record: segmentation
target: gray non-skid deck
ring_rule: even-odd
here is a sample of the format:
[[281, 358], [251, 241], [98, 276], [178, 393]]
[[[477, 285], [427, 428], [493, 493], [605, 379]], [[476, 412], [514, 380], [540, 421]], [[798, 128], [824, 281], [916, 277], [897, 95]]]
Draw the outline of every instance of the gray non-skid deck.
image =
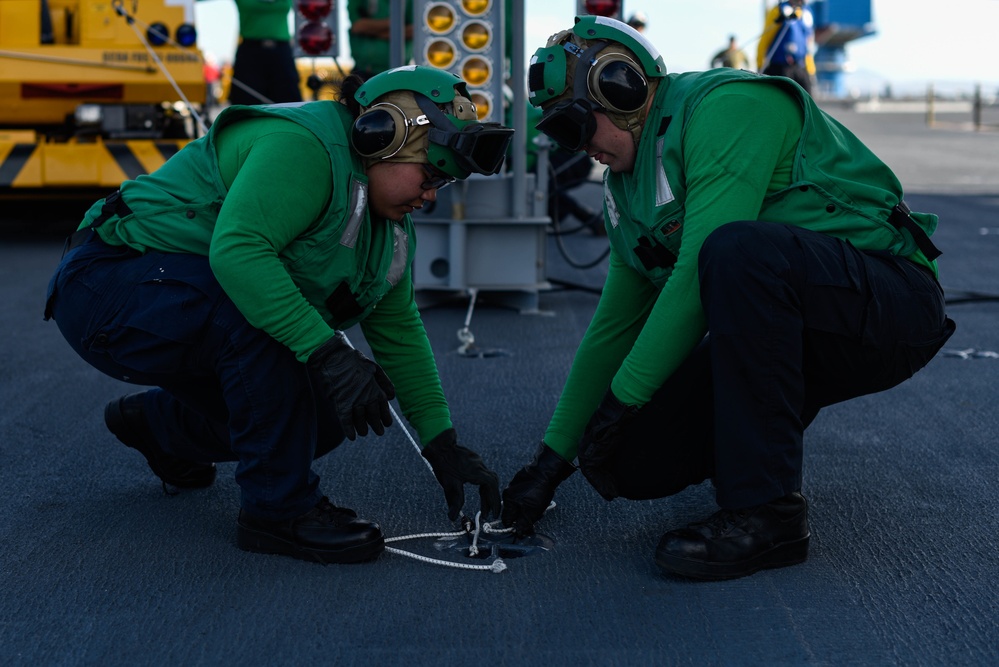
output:
[[[141, 458], [104, 431], [103, 404], [128, 389], [80, 362], [41, 313], [45, 284], [62, 248], [57, 234], [26, 233], [22, 227], [0, 234], [0, 491], [0, 663], [7, 665], [715, 665], [989, 665], [999, 663], [999, 484], [999, 357], [999, 302], [973, 299], [950, 307], [959, 328], [943, 354], [901, 387], [824, 410], [806, 435], [805, 484], [813, 535], [808, 562], [724, 583], [696, 583], [660, 576], [651, 557], [661, 532], [714, 511], [709, 485], [690, 488], [672, 499], [604, 503], [577, 474], [560, 488], [556, 507], [538, 527], [556, 543], [550, 552], [509, 560], [502, 574], [444, 568], [387, 553], [371, 564], [327, 567], [280, 557], [244, 553], [234, 546], [238, 491], [227, 463], [210, 489], [166, 497]], [[467, 301], [426, 309], [424, 316], [462, 441], [480, 451], [505, 482], [524, 464], [541, 436], [597, 297], [583, 289], [553, 289], [540, 295], [541, 315], [518, 315], [481, 296], [471, 324], [478, 346], [505, 350], [509, 355], [471, 360], [456, 353]], [[839, 107], [830, 109], [871, 143], [902, 176], [912, 208], [940, 213], [941, 278], [950, 298], [999, 294], [999, 133], [973, 133], [957, 128], [927, 129], [920, 114], [860, 114]], [[336, 502], [380, 522], [388, 536], [449, 530], [437, 484], [400, 429], [346, 445], [316, 464], [326, 490]], [[547, 274], [556, 282], [599, 287], [605, 269], [573, 270], [550, 242]], [[599, 255], [606, 241], [583, 232], [564, 239], [579, 260]], [[395, 545], [458, 562], [481, 564], [423, 539]], [[598, 190], [582, 195], [597, 203]]]

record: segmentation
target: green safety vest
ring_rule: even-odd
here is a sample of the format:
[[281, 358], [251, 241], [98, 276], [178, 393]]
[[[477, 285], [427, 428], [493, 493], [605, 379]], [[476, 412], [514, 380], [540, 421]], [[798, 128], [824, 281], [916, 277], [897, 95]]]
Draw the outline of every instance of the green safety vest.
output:
[[[150, 250], [208, 255], [214, 226], [226, 194], [216, 155], [215, 138], [220, 130], [241, 119], [274, 115], [299, 123], [319, 138], [329, 153], [333, 196], [323, 217], [279, 252], [279, 257], [295, 284], [331, 327], [345, 330], [368, 315], [378, 302], [404, 275], [415, 252], [415, 236], [412, 218], [407, 215], [399, 222], [369, 218], [368, 190], [362, 162], [349, 148], [348, 131], [353, 119], [345, 107], [337, 102], [324, 101], [281, 105], [229, 107], [218, 116], [207, 135], [187, 145], [155, 172], [123, 183], [121, 193], [132, 214], [121, 217], [113, 216], [97, 229], [107, 243], [132, 247], [142, 252]], [[92, 207], [80, 228], [87, 226], [99, 215], [102, 201]]]
[[[686, 187], [682, 145], [686, 120], [710, 91], [729, 82], [746, 81], [779, 86], [797, 98], [803, 110], [803, 130], [795, 154], [791, 186], [765, 196], [758, 219], [799, 226], [849, 241], [860, 250], [887, 250], [936, 271], [936, 264], [924, 256], [908, 231], [901, 231], [888, 221], [893, 208], [901, 201], [902, 187], [893, 172], [848, 130], [819, 109], [810, 96], [791, 82], [735, 70], [723, 70], [669, 75], [660, 83], [637, 150], [635, 166], [631, 173], [604, 171], [605, 208], [609, 241], [627, 264], [662, 289], [672, 271], [683, 237]], [[912, 219], [928, 236], [937, 228], [937, 215], [913, 212]]]

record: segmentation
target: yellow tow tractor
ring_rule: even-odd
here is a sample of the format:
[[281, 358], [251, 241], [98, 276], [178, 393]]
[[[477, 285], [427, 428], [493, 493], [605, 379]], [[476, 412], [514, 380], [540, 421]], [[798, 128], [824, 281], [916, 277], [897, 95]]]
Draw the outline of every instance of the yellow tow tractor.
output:
[[201, 115], [206, 99], [202, 54], [197, 50], [192, 3], [174, 0], [0, 0], [0, 199], [25, 199], [72, 195], [106, 194], [126, 179], [154, 171], [186, 143], [207, 131]]

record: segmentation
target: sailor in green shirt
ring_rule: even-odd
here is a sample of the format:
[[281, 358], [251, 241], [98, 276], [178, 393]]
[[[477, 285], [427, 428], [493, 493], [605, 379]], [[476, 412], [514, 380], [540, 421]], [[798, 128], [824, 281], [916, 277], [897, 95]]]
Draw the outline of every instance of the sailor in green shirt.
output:
[[[354, 71], [366, 78], [390, 68], [391, 6], [390, 0], [348, 0], [347, 9], [350, 26], [348, 33], [351, 56], [354, 62]], [[404, 18], [404, 65], [412, 60], [413, 6], [412, 0], [406, 0]]]
[[299, 76], [291, 43], [290, 14], [293, 7], [293, 0], [235, 0], [239, 17], [239, 43], [234, 56], [232, 79], [229, 96], [230, 104], [253, 104], [295, 102], [302, 100]]
[[[105, 424], [120, 441], [142, 453], [165, 487], [206, 487], [214, 481], [216, 461], [236, 461], [235, 477], [242, 494], [237, 533], [240, 548], [326, 562], [351, 562], [374, 558], [385, 545], [379, 526], [329, 502], [310, 464], [344, 441], [372, 431], [380, 436], [392, 422], [389, 401], [397, 395], [404, 416], [413, 424], [442, 489], [452, 521], [463, 508], [465, 482], [479, 486], [483, 515], [499, 514], [499, 480], [473, 451], [459, 445], [415, 298], [410, 267], [416, 241], [411, 212], [436, 199], [438, 189], [471, 173], [498, 173], [513, 131], [494, 123], [479, 123], [463, 80], [447, 71], [411, 66], [384, 73], [363, 84], [358, 76], [344, 80], [341, 100], [267, 106], [232, 106], [221, 113], [206, 136], [192, 142], [153, 173], [122, 183], [120, 190], [90, 208], [50, 283], [46, 311], [78, 354], [97, 369], [118, 379], [155, 388], [111, 401], [105, 408]], [[374, 362], [352, 347], [341, 332], [358, 323], [375, 356]]]
[[802, 487], [802, 433], [823, 406], [897, 385], [925, 365], [953, 332], [937, 279], [936, 250], [929, 238], [937, 223], [936, 216], [908, 211], [896, 175], [849, 131], [819, 109], [808, 94], [788, 79], [727, 70], [667, 75], [661, 55], [643, 36], [619, 21], [587, 15], [535, 53], [529, 71], [530, 100], [545, 111], [538, 128], [568, 150], [583, 151], [606, 166], [604, 212], [611, 249], [607, 282], [534, 460], [517, 473], [504, 492], [503, 523], [529, 533], [578, 459], [583, 475], [604, 498], [659, 499], [710, 478], [720, 509], [706, 520], [663, 534], [655, 555], [663, 572], [705, 579], [723, 579], [805, 561], [810, 533]]

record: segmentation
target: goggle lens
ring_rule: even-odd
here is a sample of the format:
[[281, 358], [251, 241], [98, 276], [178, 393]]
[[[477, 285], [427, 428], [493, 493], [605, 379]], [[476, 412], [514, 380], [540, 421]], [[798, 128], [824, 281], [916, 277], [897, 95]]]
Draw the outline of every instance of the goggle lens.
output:
[[504, 127], [496, 123], [479, 123], [463, 128], [460, 132], [453, 134], [449, 142], [449, 146], [468, 170], [481, 174], [489, 175], [499, 173], [513, 137], [513, 129]]
[[537, 129], [549, 137], [564, 149], [570, 152], [580, 151], [592, 138], [596, 130], [596, 122], [594, 114], [594, 106], [587, 100], [579, 98], [558, 103], [549, 111], [537, 125]]

